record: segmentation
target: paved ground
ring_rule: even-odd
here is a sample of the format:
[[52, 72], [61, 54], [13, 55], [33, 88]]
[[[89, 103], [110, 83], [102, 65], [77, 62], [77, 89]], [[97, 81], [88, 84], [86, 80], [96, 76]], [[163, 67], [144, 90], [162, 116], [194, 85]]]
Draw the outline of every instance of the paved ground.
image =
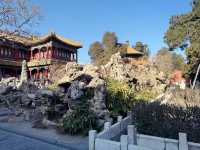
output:
[[0, 150], [88, 150], [88, 137], [66, 135], [58, 134], [55, 129], [36, 129], [31, 127], [31, 123], [23, 121], [23, 118], [17, 117], [12, 117], [11, 113], [8, 109], [2, 108], [0, 106]]
[[60, 146], [57, 146], [49, 143], [43, 142], [39, 140], [33, 139], [28, 137], [22, 136], [12, 133], [0, 130], [0, 150], [71, 150]]
[[30, 123], [25, 122], [5, 123], [1, 123], [0, 121], [0, 150], [65, 150], [63, 149], [70, 150], [87, 150], [88, 148], [88, 138], [86, 137], [77, 136], [63, 135], [59, 134], [53, 129], [36, 129], [32, 128]]

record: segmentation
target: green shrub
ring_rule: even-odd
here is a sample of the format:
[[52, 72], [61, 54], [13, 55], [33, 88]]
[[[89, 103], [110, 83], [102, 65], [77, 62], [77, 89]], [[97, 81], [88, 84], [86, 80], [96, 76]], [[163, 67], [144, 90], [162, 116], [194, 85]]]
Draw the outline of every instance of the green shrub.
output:
[[86, 102], [82, 102], [72, 110], [67, 112], [63, 117], [62, 122], [60, 128], [62, 128], [66, 134], [67, 133], [73, 135], [80, 134], [85, 135], [87, 134], [89, 130], [97, 128], [96, 117], [93, 111], [89, 109], [89, 104]]
[[94, 113], [90, 111], [85, 111], [80, 109], [76, 109], [71, 112], [69, 112], [64, 116], [63, 121], [63, 125], [62, 125], [65, 132], [70, 134], [73, 135], [77, 134], [81, 134], [85, 135], [89, 130], [94, 128], [96, 125], [96, 119]]
[[58, 87], [58, 85], [54, 83], [55, 84], [53, 84], [48, 85], [47, 89], [48, 87], [48, 90], [55, 91]]
[[171, 105], [161, 105], [158, 103], [139, 102], [134, 105], [133, 110], [133, 124], [135, 124], [139, 133], [145, 134], [162, 137], [168, 138], [172, 138], [176, 139], [178, 138], [178, 134], [179, 132], [183, 132], [188, 134], [188, 139], [191, 141], [195, 142], [199, 142], [200, 140], [200, 108], [198, 107], [192, 107], [184, 108]]
[[125, 116], [127, 112], [128, 111], [130, 110], [133, 104], [133, 100], [134, 94], [132, 90], [127, 83], [120, 81], [112, 79], [107, 79], [106, 82], [106, 91], [107, 89], [106, 103], [107, 107], [112, 114], [110, 114], [114, 117], [118, 116], [116, 115], [121, 115]]

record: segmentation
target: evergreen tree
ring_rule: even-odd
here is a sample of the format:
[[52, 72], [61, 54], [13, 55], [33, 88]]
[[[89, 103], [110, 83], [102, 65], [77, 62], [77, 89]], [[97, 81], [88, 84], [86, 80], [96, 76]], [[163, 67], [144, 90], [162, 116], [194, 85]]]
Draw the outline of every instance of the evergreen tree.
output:
[[150, 54], [150, 52], [147, 44], [143, 44], [143, 43], [139, 41], [137, 42], [136, 43], [134, 47], [137, 51], [144, 53], [144, 55], [148, 57]]
[[185, 14], [180, 15], [171, 17], [170, 22], [170, 26], [168, 30], [165, 35], [165, 41], [169, 46], [171, 50], [178, 48], [185, 50], [187, 58], [187, 73], [193, 76], [193, 72], [197, 67], [200, 61], [200, 0], [193, 0], [192, 5], [192, 11]]
[[185, 64], [183, 56], [174, 52], [169, 51], [169, 49], [167, 48], [161, 48], [157, 53], [155, 59], [155, 64], [158, 68], [161, 71], [168, 75], [171, 75], [175, 70], [179, 70], [184, 71], [185, 67]]
[[91, 56], [92, 63], [98, 64], [99, 62], [98, 61], [98, 57], [105, 55], [104, 54], [104, 50], [103, 45], [99, 42], [93, 42], [95, 43], [91, 44], [89, 52], [90, 58]]
[[[123, 56], [125, 52], [126, 54], [127, 47], [129, 46], [128, 42], [127, 44], [122, 44], [118, 43], [118, 38], [114, 32], [105, 32], [102, 39], [102, 42], [98, 42], [98, 41], [95, 42], [90, 45], [89, 51], [88, 53], [91, 58], [92, 63], [99, 66], [99, 65], [103, 65], [107, 63], [110, 59], [112, 55], [118, 52], [120, 52], [121, 56]], [[142, 43], [143, 42], [137, 42], [134, 48], [139, 51], [143, 53], [144, 53], [144, 55], [148, 57], [149, 55], [149, 49], [147, 45]]]
[[108, 49], [112, 49], [116, 47], [118, 40], [118, 39], [115, 33], [113, 32], [106, 32], [103, 36], [102, 42], [105, 48]]
[[102, 39], [102, 42], [95, 42], [92, 44], [91, 45], [89, 50], [89, 54], [91, 58], [93, 64], [94, 63], [96, 65], [103, 65], [107, 63], [110, 59], [111, 56], [119, 51], [121, 46], [118, 45], [118, 39], [115, 33], [113, 32], [105, 32]]

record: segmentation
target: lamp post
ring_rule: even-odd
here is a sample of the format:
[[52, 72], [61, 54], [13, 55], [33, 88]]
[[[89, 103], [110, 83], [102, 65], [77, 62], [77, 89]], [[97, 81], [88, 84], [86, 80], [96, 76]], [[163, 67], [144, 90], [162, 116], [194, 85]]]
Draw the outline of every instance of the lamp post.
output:
[[193, 82], [192, 89], [194, 89], [196, 82], [200, 69], [200, 65], [199, 63], [195, 77]]

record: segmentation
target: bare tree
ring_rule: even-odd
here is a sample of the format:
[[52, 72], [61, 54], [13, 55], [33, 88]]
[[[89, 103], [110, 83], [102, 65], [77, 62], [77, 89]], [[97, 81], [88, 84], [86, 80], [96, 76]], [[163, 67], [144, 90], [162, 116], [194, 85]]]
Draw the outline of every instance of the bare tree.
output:
[[31, 33], [30, 30], [33, 26], [39, 23], [40, 17], [40, 10], [38, 6], [31, 4], [32, 3], [28, 0], [0, 0], [0, 29], [5, 31], [9, 31], [10, 34], [13, 34], [26, 35]]
[[175, 70], [179, 70], [184, 71], [185, 67], [185, 64], [183, 56], [179, 54], [173, 53], [175, 52], [170, 52], [168, 48], [161, 48], [157, 53], [155, 57], [154, 58], [154, 63], [157, 68], [164, 73], [168, 75], [171, 75]]

